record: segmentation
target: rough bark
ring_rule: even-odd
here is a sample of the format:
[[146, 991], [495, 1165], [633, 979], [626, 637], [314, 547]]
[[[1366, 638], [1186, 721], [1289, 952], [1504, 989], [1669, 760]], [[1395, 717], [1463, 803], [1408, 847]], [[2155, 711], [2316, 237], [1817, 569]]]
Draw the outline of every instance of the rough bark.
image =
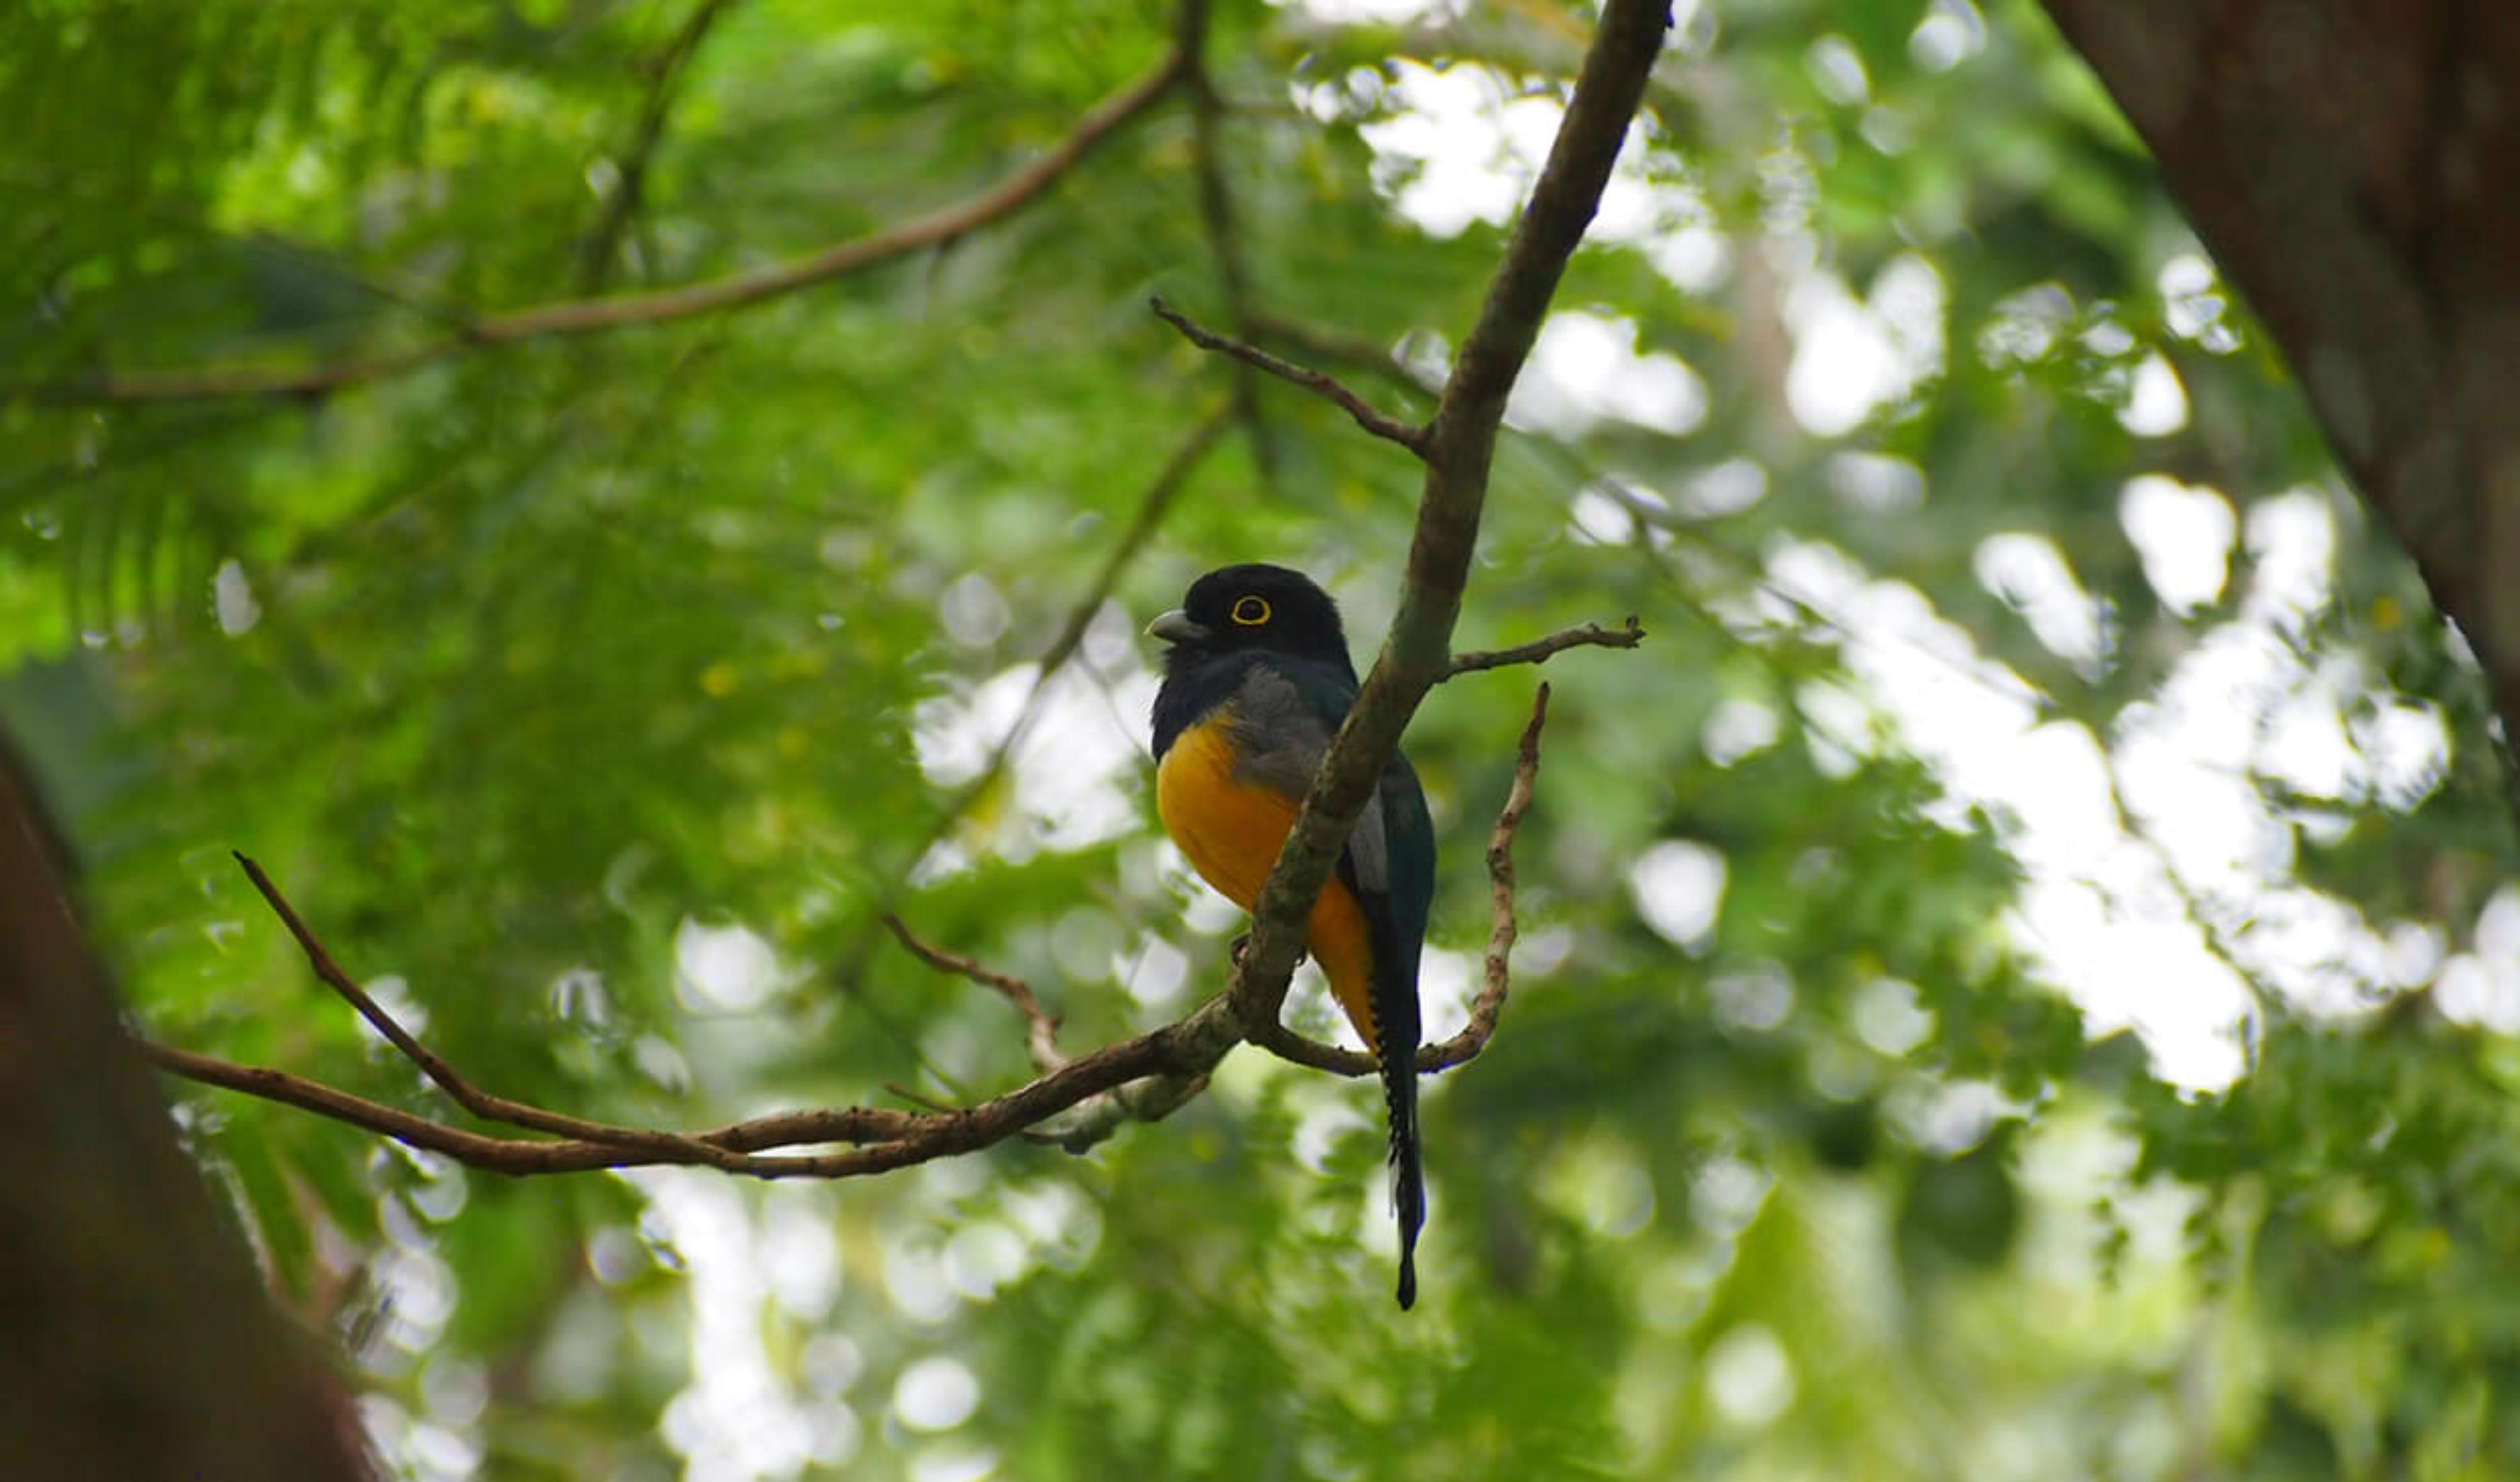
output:
[[2157, 157], [2170, 186], [2231, 284], [2247, 298], [2291, 362], [2341, 463], [2416, 561], [2440, 607], [2457, 623], [2485, 665], [2507, 731], [2520, 714], [2520, 8], [2500, 0], [2044, 0], [2050, 15], [2097, 72]]
[[252, 1260], [179, 1145], [167, 1108], [120, 1026], [110, 979], [87, 942], [68, 896], [64, 857], [13, 757], [0, 745], [0, 1477], [261, 1482], [265, 1478], [342, 1479], [369, 1477], [346, 1394], [317, 1361], [315, 1345], [268, 1303]]

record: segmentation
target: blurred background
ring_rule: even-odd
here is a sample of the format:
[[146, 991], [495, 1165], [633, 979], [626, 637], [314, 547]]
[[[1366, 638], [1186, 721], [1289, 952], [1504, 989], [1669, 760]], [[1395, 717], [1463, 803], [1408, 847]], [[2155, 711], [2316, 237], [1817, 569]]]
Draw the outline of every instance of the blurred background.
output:
[[[505, 1182], [290, 1110], [170, 1083], [183, 1127], [290, 1308], [348, 1345], [380, 1451], [408, 1478], [2100, 1478], [2486, 1477], [2520, 1466], [2520, 891], [2498, 741], [2471, 657], [2337, 475], [2288, 379], [2100, 90], [2027, 0], [1678, 0], [1669, 54], [1513, 402], [1457, 647], [1489, 648], [1639, 613], [1646, 647], [1563, 654], [1522, 872], [1516, 990], [1487, 1055], [1425, 1088], [1433, 1205], [1418, 1311], [1394, 1310], [1375, 1093], [1241, 1051], [1189, 1108], [1077, 1156], [1023, 1143], [870, 1181], [764, 1188], [691, 1169]], [[258, 857], [348, 968], [477, 1083], [554, 1109], [680, 1129], [788, 1106], [978, 1100], [1029, 1078], [1021, 1024], [997, 996], [909, 959], [878, 917], [1031, 981], [1076, 1052], [1177, 1017], [1221, 985], [1238, 914], [1199, 885], [1152, 821], [1145, 622], [1205, 567], [1249, 559], [1303, 566], [1340, 597], [1362, 654], [1389, 619], [1418, 492], [1417, 465], [1324, 403], [1194, 351], [1146, 310], [1150, 293], [1422, 417], [1553, 131], [1593, 11], [1554, 3], [711, 0], [40, 0], [0, 10], [0, 725], [33, 760], [83, 861], [95, 924], [151, 1037], [454, 1115], [317, 984], [228, 854]], [[1408, 736], [1445, 849], [1426, 987], [1430, 1036], [1460, 1025], [1487, 929], [1483, 852], [1538, 673], [1509, 668], [1436, 690]], [[1289, 1014], [1323, 1038], [1344, 1033], [1308, 968]], [[1188, 35], [1204, 66], [1132, 93]]]

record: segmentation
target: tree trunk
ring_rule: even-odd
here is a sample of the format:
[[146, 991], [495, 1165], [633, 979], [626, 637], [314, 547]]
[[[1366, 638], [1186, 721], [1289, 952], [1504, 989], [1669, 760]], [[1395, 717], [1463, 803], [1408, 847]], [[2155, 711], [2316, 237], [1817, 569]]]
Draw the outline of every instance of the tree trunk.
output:
[[2299, 374], [2313, 409], [2345, 467], [2415, 559], [2440, 607], [2455, 621], [2486, 667], [2507, 734], [2520, 719], [2520, 7], [2509, 0], [2044, 0], [2060, 28], [2092, 65], [2159, 159], [2171, 188], [2230, 282], [2248, 298]]
[[253, 1263], [177, 1141], [166, 1105], [121, 1030], [110, 981], [84, 935], [68, 896], [66, 859], [22, 772], [0, 745], [0, 1478], [213, 1482], [368, 1477], [347, 1394], [317, 1359], [315, 1342], [286, 1322], [267, 1300]]

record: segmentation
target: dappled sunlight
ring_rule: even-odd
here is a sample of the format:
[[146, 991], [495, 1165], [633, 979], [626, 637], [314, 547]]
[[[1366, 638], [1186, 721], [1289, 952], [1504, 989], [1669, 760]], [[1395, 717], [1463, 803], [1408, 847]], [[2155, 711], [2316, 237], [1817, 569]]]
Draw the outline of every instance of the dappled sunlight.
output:
[[[1063, 1180], [1017, 1182], [988, 1192], [967, 1216], [948, 1217], [982, 1193], [981, 1183], [961, 1173], [930, 1180], [928, 1214], [870, 1248], [844, 1235], [833, 1190], [810, 1184], [752, 1188], [683, 1170], [652, 1170], [626, 1175], [648, 1204], [643, 1226], [659, 1258], [670, 1263], [687, 1315], [689, 1383], [665, 1409], [662, 1433], [696, 1479], [789, 1478], [851, 1463], [880, 1425], [890, 1437], [942, 1436], [962, 1429], [987, 1401], [975, 1370], [935, 1336], [904, 1353], [889, 1340], [875, 1343], [889, 1375], [869, 1405], [869, 1346], [829, 1326], [848, 1297], [860, 1312], [871, 1296], [896, 1317], [933, 1334], [948, 1333], [971, 1304], [988, 1302], [1043, 1264], [1073, 1272], [1100, 1242], [1100, 1215]], [[920, 1448], [915, 1455], [947, 1471], [968, 1464], [979, 1447]], [[781, 1332], [816, 1334], [790, 1348]]]
[[[856, 1449], [855, 1428], [816, 1427], [792, 1381], [779, 1373], [763, 1341], [759, 1312], [777, 1285], [809, 1287], [826, 1305], [836, 1292], [827, 1226], [820, 1221], [768, 1239], [743, 1189], [696, 1171], [659, 1169], [630, 1175], [650, 1202], [658, 1239], [669, 1243], [678, 1260], [690, 1299], [691, 1383], [666, 1406], [661, 1424], [664, 1437], [687, 1460], [686, 1476], [696, 1482], [733, 1482], [798, 1476], [810, 1462], [843, 1463]], [[791, 1196], [827, 1207], [823, 1190], [805, 1190]]]
[[[1123, 785], [1143, 762], [1145, 742], [1138, 719], [1151, 701], [1154, 680], [1141, 669], [1109, 678], [1072, 666], [1043, 681], [1037, 665], [1021, 663], [975, 684], [954, 686], [948, 695], [920, 702], [914, 735], [922, 766], [932, 783], [944, 787], [969, 786], [985, 776], [1003, 749], [1012, 806], [984, 835], [990, 855], [1019, 861], [1042, 849], [1072, 850], [1128, 831], [1139, 822], [1130, 787]], [[920, 866], [920, 878], [929, 881], [969, 866], [971, 841], [947, 839]]]
[[1780, 311], [1794, 337], [1794, 353], [1782, 389], [1793, 415], [1810, 433], [1823, 438], [1846, 434], [1942, 370], [1947, 291], [1937, 270], [1924, 258], [1910, 253], [1883, 267], [1866, 299], [1855, 298], [1841, 278], [1817, 270], [1788, 283]]
[[1648, 925], [1669, 942], [1687, 952], [1702, 954], [1710, 943], [1724, 895], [1726, 867], [1723, 855], [1712, 847], [1688, 840], [1667, 840], [1653, 846], [1632, 866], [1628, 878], [1640, 913]]
[[1515, 384], [1507, 414], [1509, 425], [1563, 436], [1581, 436], [1602, 421], [1613, 419], [1677, 437], [1694, 430], [1707, 418], [1708, 394], [1704, 382], [1678, 358], [1660, 352], [1637, 353], [1635, 324], [1575, 310], [1552, 315], [1543, 327], [1530, 363]]
[[2054, 542], [2042, 536], [2004, 532], [1980, 542], [1971, 564], [1980, 584], [2020, 613], [2040, 643], [2087, 679], [2098, 676], [2112, 639], [2102, 607], [2084, 591]]
[[1781, 964], [1772, 961], [1756, 961], [1720, 971], [1707, 978], [1706, 989], [1717, 1026], [1738, 1034], [1766, 1034], [1783, 1026], [1796, 1009], [1796, 993], [1791, 975]]
[[1716, 1339], [1706, 1355], [1705, 1388], [1717, 1414], [1733, 1425], [1752, 1430], [1763, 1428], [1782, 1415], [1796, 1397], [1794, 1368], [1782, 1345], [1767, 1327], [1752, 1322], [1729, 1329]]
[[980, 1385], [968, 1368], [952, 1358], [939, 1356], [921, 1360], [904, 1370], [895, 1384], [891, 1409], [902, 1424], [915, 1431], [939, 1432], [954, 1429], [968, 1420], [982, 1401]]
[[2141, 558], [2144, 578], [2166, 607], [2182, 616], [2221, 598], [2228, 580], [2229, 556], [2238, 528], [2228, 499], [2212, 487], [2186, 485], [2161, 474], [2143, 474], [2128, 481], [2120, 491], [2119, 516], [2122, 527]]
[[1725, 768], [1777, 744], [1782, 724], [1775, 708], [1760, 701], [1729, 696], [1710, 713], [1701, 732], [1700, 743], [1711, 763]]
[[742, 924], [710, 925], [687, 917], [678, 924], [674, 939], [675, 982], [687, 1008], [739, 1012], [758, 1010], [781, 984], [783, 976], [774, 948], [766, 939]]
[[1971, 0], [1932, 0], [1923, 19], [1919, 21], [1908, 39], [1908, 53], [1918, 66], [1934, 73], [1947, 72], [1983, 50], [1987, 41], [1987, 22]]
[[[2474, 922], [2472, 951], [2455, 955], [2441, 964], [2436, 998], [2444, 1013], [2457, 1022], [2479, 1025], [2504, 1034], [2520, 1034], [2520, 887], [2505, 885], [2490, 899]], [[2423, 966], [2428, 942], [2409, 953], [2411, 966]]]
[[[2421, 981], [2400, 931], [2293, 879], [2293, 819], [2271, 805], [2259, 780], [2274, 780], [2301, 796], [2384, 798], [2408, 807], [2444, 770], [2448, 744], [2435, 714], [2386, 697], [2349, 729], [2344, 696], [2371, 694], [2368, 675], [2305, 665], [2285, 637], [2323, 606], [2333, 534], [2323, 499], [2300, 492], [2258, 503], [2247, 521], [2250, 575], [2234, 619], [2204, 634], [2165, 680], [2158, 700], [2133, 704], [2106, 750], [2082, 725], [2035, 722], [2034, 691], [2019, 676], [1975, 655], [1975, 643], [1900, 584], [1870, 580], [1842, 554], [1806, 542], [1771, 553], [1768, 587], [1784, 601], [1749, 600], [1762, 621], [1792, 624], [1809, 611], [1864, 683], [1864, 702], [1939, 770], [1955, 799], [1997, 810], [2009, 850], [2031, 871], [2013, 918], [2030, 947], [2084, 1008], [2095, 1031], [2126, 1024], [2142, 1032], [2165, 1078], [2203, 1089], [2226, 1084], [2246, 1068], [2240, 1030], [2256, 1010], [2237, 965], [2309, 1012], [2351, 1012]], [[2016, 534], [1980, 545], [1979, 578], [2020, 611], [2044, 647], [2090, 672], [2106, 656], [2105, 618], [2049, 542]], [[2130, 484], [2122, 508], [2131, 531], [2155, 548], [2165, 603], [2194, 606], [2215, 599], [2225, 582], [2212, 536], [2228, 545], [2234, 524], [2221, 499], [2163, 481]], [[1835, 700], [1836, 715], [1813, 711], [1807, 691], [1804, 718], [1835, 746], [1861, 749], [1862, 719]], [[2162, 535], [2174, 527], [2204, 538], [2173, 558]]]
[[2147, 438], [2165, 438], [2187, 427], [2189, 411], [2185, 390], [2169, 360], [2156, 351], [2143, 356], [2130, 376], [2125, 405], [2118, 410], [2118, 420], [2131, 433]]

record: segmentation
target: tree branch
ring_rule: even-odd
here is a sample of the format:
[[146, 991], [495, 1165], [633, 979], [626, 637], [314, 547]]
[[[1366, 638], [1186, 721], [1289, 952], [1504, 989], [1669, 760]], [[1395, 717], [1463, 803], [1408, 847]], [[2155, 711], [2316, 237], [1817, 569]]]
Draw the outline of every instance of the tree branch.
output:
[[[680, 1135], [612, 1125], [553, 1112], [479, 1090], [408, 1031], [340, 967], [257, 863], [240, 852], [233, 856], [298, 945], [316, 976], [353, 1008], [381, 1035], [457, 1104], [481, 1119], [612, 1147], [674, 1154], [670, 1161], [694, 1161], [723, 1166], [723, 1150]], [[278, 1072], [255, 1072], [262, 1077], [279, 1076]], [[299, 1083], [318, 1092], [330, 1089]], [[312, 1095], [291, 1086], [292, 1094]]]
[[111, 375], [83, 382], [6, 388], [0, 400], [22, 396], [56, 404], [141, 403], [322, 395], [409, 373], [467, 349], [660, 323], [740, 307], [783, 295], [961, 237], [1028, 203], [1116, 130], [1165, 96], [1181, 79], [1185, 60], [1176, 48], [1145, 74], [1098, 104], [1058, 142], [989, 188], [960, 202], [779, 264], [668, 290], [561, 301], [475, 319], [453, 335], [377, 355], [293, 368], [226, 365]]
[[914, 935], [896, 913], [885, 912], [880, 920], [909, 952], [939, 970], [957, 974], [993, 989], [1008, 999], [1026, 1019], [1028, 1049], [1034, 1064], [1043, 1072], [1054, 1070], [1066, 1061], [1055, 1043], [1059, 1017], [1047, 1011], [1028, 984], [1013, 976], [991, 969], [967, 957], [930, 946]]
[[[522, 1176], [665, 1164], [705, 1166], [759, 1178], [843, 1178], [873, 1174], [985, 1147], [1021, 1134], [1053, 1116], [1149, 1077], [1200, 1080], [1236, 1041], [1221, 994], [1174, 1024], [1066, 1061], [1020, 1088], [964, 1110], [937, 1113], [856, 1107], [774, 1114], [694, 1135], [619, 1128], [487, 1099], [522, 1115], [499, 1118], [533, 1128], [578, 1125], [591, 1134], [547, 1141], [491, 1136], [465, 1131], [285, 1072], [237, 1064], [144, 1041], [139, 1048], [154, 1063], [179, 1076], [305, 1109], [488, 1171]], [[768, 1156], [766, 1149], [832, 1142], [856, 1145], [842, 1153]]]
[[1213, 333], [1181, 314], [1158, 296], [1149, 300], [1151, 310], [1198, 347], [1227, 356], [1314, 392], [1340, 406], [1368, 432], [1402, 445], [1422, 458], [1426, 453], [1427, 430], [1388, 416], [1328, 374], [1291, 363], [1246, 342]]
[[[1198, 212], [1234, 331], [1245, 340], [1255, 337], [1250, 274], [1224, 162], [1223, 104], [1205, 61], [1205, 43], [1210, 29], [1211, 0], [1181, 0], [1176, 19], [1176, 46], [1184, 58], [1183, 89], [1189, 104]], [[1261, 408], [1258, 368], [1245, 363], [1235, 366], [1233, 394], [1236, 413], [1245, 427], [1259, 478], [1274, 498], [1278, 493], [1279, 458]]]
[[1607, 630], [1593, 622], [1506, 650], [1473, 651], [1454, 655], [1443, 678], [1447, 680], [1468, 673], [1520, 664], [1540, 664], [1565, 650], [1581, 647], [1635, 649], [1647, 636], [1636, 614], [1629, 614], [1622, 629]]
[[1552, 151], [1475, 324], [1453, 366], [1423, 447], [1427, 470], [1399, 606], [1381, 652], [1318, 772], [1279, 861], [1255, 905], [1253, 938], [1228, 991], [1248, 1033], [1277, 1022], [1310, 908], [1418, 702], [1451, 666], [1450, 637], [1457, 620], [1484, 502], [1491, 457], [1508, 395], [1534, 342], [1565, 265], [1589, 225], [1662, 43], [1669, 17], [1663, 0], [1608, 0]]

